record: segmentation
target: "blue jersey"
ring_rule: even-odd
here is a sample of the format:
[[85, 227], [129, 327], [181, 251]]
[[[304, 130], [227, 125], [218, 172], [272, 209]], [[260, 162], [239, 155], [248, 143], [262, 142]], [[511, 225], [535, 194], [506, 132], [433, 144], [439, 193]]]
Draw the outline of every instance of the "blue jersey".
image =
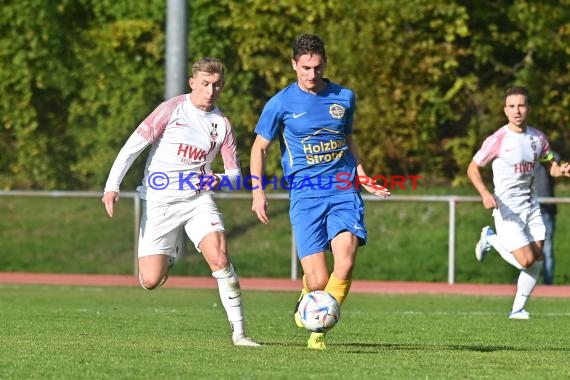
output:
[[292, 199], [301, 198], [319, 197], [337, 193], [341, 190], [355, 192], [354, 180], [356, 173], [356, 160], [349, 148], [346, 136], [352, 134], [355, 105], [355, 97], [353, 91], [328, 81], [325, 88], [315, 95], [303, 91], [295, 82], [274, 95], [266, 104], [254, 132], [271, 142], [278, 134], [280, 143], [282, 169], [290, 190]]

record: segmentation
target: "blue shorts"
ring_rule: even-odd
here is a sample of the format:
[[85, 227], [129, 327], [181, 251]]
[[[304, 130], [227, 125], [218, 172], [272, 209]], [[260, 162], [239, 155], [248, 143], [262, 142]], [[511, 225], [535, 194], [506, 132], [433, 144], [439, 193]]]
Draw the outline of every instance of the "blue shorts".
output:
[[367, 234], [364, 222], [364, 204], [359, 192], [341, 192], [340, 194], [321, 198], [309, 198], [292, 200], [290, 208], [290, 219], [295, 237], [298, 259], [330, 249], [330, 242], [335, 236], [344, 231], [348, 231], [359, 238], [359, 246], [366, 245]]

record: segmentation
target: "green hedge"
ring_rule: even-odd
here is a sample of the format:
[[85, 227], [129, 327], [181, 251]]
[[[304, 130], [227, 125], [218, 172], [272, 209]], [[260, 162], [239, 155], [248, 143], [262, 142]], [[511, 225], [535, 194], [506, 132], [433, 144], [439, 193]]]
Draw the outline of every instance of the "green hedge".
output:
[[[253, 130], [263, 104], [275, 91], [296, 79], [289, 63], [292, 38], [303, 32], [319, 32], [327, 42], [328, 76], [334, 81], [352, 87], [357, 94], [356, 135], [368, 172], [399, 175], [420, 174], [434, 183], [458, 184], [465, 183], [465, 168], [484, 136], [504, 123], [502, 108], [504, 88], [517, 83], [529, 86], [534, 110], [530, 121], [545, 130], [564, 157], [570, 153], [564, 142], [570, 139], [568, 104], [570, 100], [570, 51], [567, 46], [570, 30], [570, 7], [567, 1], [536, 0], [528, 1], [476, 2], [429, 0], [348, 2], [343, 0], [281, 1], [191, 0], [189, 4], [188, 62], [206, 54], [222, 57], [228, 68], [227, 87], [219, 103], [236, 126], [246, 171]], [[119, 148], [142, 119], [161, 101], [164, 93], [166, 1], [162, 0], [136, 1], [86, 0], [4, 0], [0, 20], [0, 189], [101, 189]], [[132, 190], [140, 177], [142, 158], [124, 180], [124, 189]], [[269, 174], [280, 173], [277, 159], [269, 160]]]

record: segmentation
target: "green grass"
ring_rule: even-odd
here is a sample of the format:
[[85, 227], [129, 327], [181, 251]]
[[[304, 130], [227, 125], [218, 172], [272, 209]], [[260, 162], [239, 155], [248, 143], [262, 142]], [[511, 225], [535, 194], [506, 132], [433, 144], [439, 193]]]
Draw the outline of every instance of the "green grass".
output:
[[133, 200], [121, 199], [113, 219], [108, 219], [101, 202], [100, 198], [54, 198], [32, 197], [0, 197], [0, 271], [60, 272], [67, 273], [95, 273], [124, 274], [133, 272], [133, 249], [134, 233]]
[[309, 351], [305, 346], [308, 333], [294, 326], [291, 311], [297, 293], [248, 291], [243, 296], [250, 335], [264, 344], [261, 348], [236, 348], [231, 345], [229, 328], [215, 290], [160, 289], [151, 293], [135, 288], [36, 286], [18, 286], [2, 285], [0, 289], [0, 316], [3, 325], [0, 331], [0, 379], [314, 379], [566, 379], [570, 377], [568, 358], [570, 354], [570, 299], [533, 298], [528, 306], [533, 315], [531, 321], [512, 321], [505, 318], [512, 297], [438, 296], [403, 296], [352, 294], [343, 307], [341, 321], [327, 336], [328, 349], [324, 352]]
[[[99, 198], [56, 198], [0, 197], [0, 271], [133, 274], [134, 252], [133, 200], [124, 198], [117, 204], [115, 217], [111, 219], [107, 217]], [[389, 201], [367, 202], [366, 221], [369, 237], [368, 245], [360, 250], [354, 275], [356, 279], [371, 280], [436, 281], [445, 283], [448, 278], [448, 203], [432, 203]], [[250, 210], [250, 200], [233, 200], [219, 199], [218, 203], [224, 215], [230, 254], [241, 277], [290, 277], [291, 263], [291, 231], [288, 214], [288, 201], [270, 200], [269, 210], [271, 221], [269, 225], [262, 225]], [[456, 264], [456, 283], [514, 283], [518, 272], [504, 262], [494, 253], [482, 265], [474, 260], [473, 248], [483, 225], [492, 224], [492, 216], [478, 203], [459, 203], [457, 207]], [[556, 245], [557, 261], [555, 283], [570, 284], [570, 242], [566, 237], [570, 234], [570, 204], [559, 205]], [[186, 254], [173, 268], [173, 275], [210, 275], [209, 268], [188, 240]], [[432, 189], [429, 194], [442, 195], [452, 193], [447, 189]], [[453, 194], [473, 195], [473, 191], [454, 189]], [[568, 196], [570, 191], [561, 188], [558, 192], [560, 196]], [[416, 195], [408, 191], [398, 195]]]

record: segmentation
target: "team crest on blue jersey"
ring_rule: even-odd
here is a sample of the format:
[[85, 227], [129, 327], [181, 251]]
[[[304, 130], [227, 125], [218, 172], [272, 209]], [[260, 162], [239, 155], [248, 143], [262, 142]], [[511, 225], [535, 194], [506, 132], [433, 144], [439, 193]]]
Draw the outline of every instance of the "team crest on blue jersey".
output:
[[345, 113], [345, 107], [344, 107], [341, 105], [334, 103], [336, 104], [332, 104], [329, 108], [329, 113], [333, 118], [338, 119], [342, 119]]

